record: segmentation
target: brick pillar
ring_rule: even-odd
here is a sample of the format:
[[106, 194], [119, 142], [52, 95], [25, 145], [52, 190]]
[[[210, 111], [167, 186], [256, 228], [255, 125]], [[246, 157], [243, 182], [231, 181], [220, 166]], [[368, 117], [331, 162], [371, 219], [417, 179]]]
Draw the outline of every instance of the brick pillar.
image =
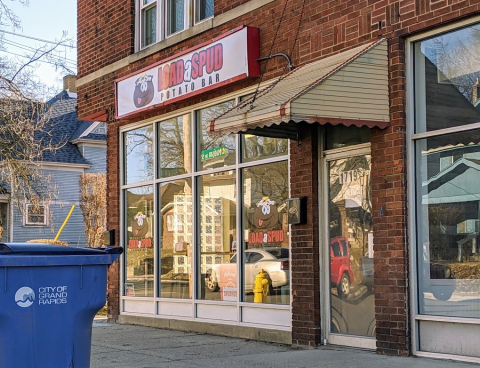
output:
[[374, 282], [377, 352], [381, 354], [396, 355], [411, 355], [410, 328], [410, 315], [408, 285], [409, 255], [407, 237], [407, 190], [406, 186], [405, 83], [405, 44], [403, 39], [396, 38], [389, 40], [389, 90], [391, 106], [390, 111], [390, 126], [384, 130], [372, 129], [372, 187], [374, 242]]
[[292, 198], [307, 196], [307, 223], [300, 225], [291, 225], [291, 272], [292, 298], [292, 341], [294, 345], [317, 347], [321, 341], [320, 310], [319, 249], [318, 228], [319, 224], [318, 213], [318, 136], [317, 125], [304, 124], [301, 128], [302, 132], [302, 139], [300, 145], [296, 141], [291, 141], [290, 148], [290, 189]]
[[[107, 223], [108, 229], [115, 229], [115, 246], [121, 246], [120, 241], [121, 228], [120, 223], [120, 191], [119, 187], [120, 161], [123, 157], [120, 157], [118, 125], [118, 122], [108, 122], [107, 135], [107, 203]], [[115, 323], [118, 317], [120, 309], [120, 297], [122, 290], [120, 282], [120, 258], [109, 267], [107, 278], [107, 300], [108, 304], [107, 308], [108, 320]]]

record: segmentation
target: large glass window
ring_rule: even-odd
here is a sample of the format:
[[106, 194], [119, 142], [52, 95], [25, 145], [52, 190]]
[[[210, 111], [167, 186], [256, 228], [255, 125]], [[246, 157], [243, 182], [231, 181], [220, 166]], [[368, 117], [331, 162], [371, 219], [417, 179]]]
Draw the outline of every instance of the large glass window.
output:
[[[232, 135], [216, 137], [209, 134], [210, 121], [234, 105], [236, 101], [230, 100], [207, 108], [186, 112], [182, 115], [161, 120], [123, 133], [124, 155], [122, 192], [123, 190], [125, 265], [124, 296], [135, 296], [230, 302], [238, 301], [288, 305], [290, 301], [289, 242], [286, 200], [289, 195], [288, 170], [288, 140], [254, 136]], [[257, 301], [253, 292], [255, 278], [262, 269], [265, 274], [265, 295]], [[242, 147], [242, 154], [238, 155], [237, 145]], [[236, 228], [243, 223], [242, 231]]]
[[133, 189], [129, 189], [125, 191], [125, 203], [126, 209], [125, 213], [126, 231], [126, 271], [124, 289], [125, 296], [153, 296], [154, 282], [154, 270], [155, 266], [154, 255], [154, 217], [153, 186], [144, 186]]
[[480, 64], [480, 55], [477, 51], [480, 47], [480, 24], [444, 34], [416, 43], [414, 48], [415, 60], [415, 89], [416, 109], [415, 129], [416, 133], [460, 126], [473, 123], [480, 122], [479, 90]]
[[236, 207], [237, 199], [235, 170], [223, 172], [201, 176], [198, 180], [199, 193], [200, 197], [199, 234], [200, 253], [201, 293], [200, 298], [210, 300], [238, 301], [237, 268], [235, 255], [236, 249]]
[[192, 275], [193, 269], [193, 211], [193, 202], [191, 179], [179, 179], [174, 181], [163, 183], [159, 186], [160, 201], [159, 210], [161, 214], [161, 233], [160, 242], [161, 286], [160, 297], [169, 298], [191, 298], [193, 290], [193, 279]]
[[266, 137], [262, 137], [250, 134], [241, 134], [242, 142], [242, 162], [250, 162], [262, 159], [286, 155], [288, 152], [288, 139]]
[[[243, 170], [243, 204], [245, 235], [243, 254], [243, 271], [244, 301], [253, 302], [262, 302], [272, 304], [289, 304], [290, 286], [289, 257], [289, 246], [288, 225], [286, 212], [288, 193], [288, 166], [286, 161], [247, 168]], [[262, 269], [264, 277], [267, 281], [265, 285], [264, 297], [260, 299], [258, 294], [254, 296], [255, 280], [257, 275]]]
[[235, 105], [233, 100], [203, 109], [197, 111], [196, 115], [198, 130], [198, 147], [197, 156], [199, 160], [198, 165], [198, 170], [211, 169], [235, 164], [236, 136], [233, 134], [218, 137], [212, 136], [208, 133], [210, 128], [210, 122]]
[[[415, 95], [415, 133], [431, 132], [426, 136], [413, 137], [415, 150], [416, 227], [418, 290], [418, 311], [422, 314], [443, 316], [480, 318], [480, 307], [477, 302], [480, 297], [480, 255], [477, 244], [478, 240], [480, 215], [480, 190], [477, 184], [480, 179], [480, 131], [467, 126], [480, 121], [480, 102], [479, 98], [480, 56], [477, 51], [480, 46], [480, 25], [468, 27], [414, 43]], [[457, 131], [446, 132], [441, 129], [456, 127]]]
[[148, 181], [153, 179], [153, 130], [152, 126], [147, 126], [145, 127], [130, 131], [124, 134], [124, 161], [125, 165], [124, 170], [124, 184], [133, 184]]
[[163, 121], [158, 124], [158, 164], [159, 168], [158, 173], [161, 178], [169, 177], [186, 173], [191, 173], [192, 167], [192, 157], [191, 153], [192, 141], [192, 131], [190, 113], [182, 116], [173, 118]]

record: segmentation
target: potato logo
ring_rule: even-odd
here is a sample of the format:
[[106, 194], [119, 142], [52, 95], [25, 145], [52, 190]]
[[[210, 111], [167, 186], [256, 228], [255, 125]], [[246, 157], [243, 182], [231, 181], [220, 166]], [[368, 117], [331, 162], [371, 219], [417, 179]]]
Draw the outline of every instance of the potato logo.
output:
[[270, 200], [269, 197], [263, 197], [262, 200], [256, 203], [257, 207], [253, 215], [254, 222], [254, 226], [260, 229], [269, 229], [274, 227], [278, 224], [279, 216], [277, 208], [274, 201]]
[[134, 220], [132, 224], [133, 234], [134, 237], [143, 237], [147, 234], [148, 230], [148, 225], [147, 216], [141, 212], [139, 212], [134, 216]]
[[138, 108], [148, 105], [153, 99], [154, 95], [153, 76], [151, 75], [143, 75], [135, 81], [135, 88], [133, 98], [135, 106]]

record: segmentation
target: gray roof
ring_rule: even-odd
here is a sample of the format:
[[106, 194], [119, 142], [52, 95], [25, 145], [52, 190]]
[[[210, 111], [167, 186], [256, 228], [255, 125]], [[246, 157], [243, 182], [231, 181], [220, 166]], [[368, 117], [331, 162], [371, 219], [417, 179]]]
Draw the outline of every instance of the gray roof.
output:
[[[95, 141], [106, 140], [106, 135], [100, 134], [89, 134], [83, 137], [82, 134], [95, 123], [91, 121], [82, 121], [77, 119], [77, 101], [75, 97], [70, 97], [67, 91], [63, 91], [47, 102], [52, 108], [51, 112], [52, 116], [48, 124], [51, 130], [51, 135], [47, 138], [54, 143], [67, 142], [63, 147], [54, 152], [50, 151], [44, 152], [43, 161], [50, 162], [82, 164], [90, 164], [84, 158], [75, 144], [70, 142], [82, 136], [82, 139]], [[39, 139], [45, 139], [47, 137], [40, 134]]]

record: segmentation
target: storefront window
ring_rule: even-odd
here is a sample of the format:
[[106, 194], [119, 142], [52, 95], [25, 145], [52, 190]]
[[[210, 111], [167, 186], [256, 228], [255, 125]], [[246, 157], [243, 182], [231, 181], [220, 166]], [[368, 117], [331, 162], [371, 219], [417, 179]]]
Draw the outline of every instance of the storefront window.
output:
[[124, 135], [124, 161], [125, 165], [124, 170], [124, 180], [125, 184], [131, 184], [143, 182], [153, 179], [153, 162], [154, 158], [153, 153], [153, 126], [148, 126], [127, 132]]
[[193, 215], [192, 190], [191, 179], [183, 179], [159, 184], [160, 201], [159, 208], [161, 215], [160, 262], [160, 297], [167, 298], [191, 298], [193, 290], [193, 279], [192, 275], [193, 265]]
[[[480, 255], [478, 247], [480, 212], [480, 189], [478, 185], [480, 178], [480, 131], [469, 128], [469, 124], [480, 122], [480, 101], [479, 97], [480, 57], [477, 51], [480, 47], [479, 24], [414, 43], [415, 93], [415, 133], [431, 132], [427, 138], [423, 136], [413, 137], [415, 150], [416, 227], [418, 295], [418, 313], [441, 316], [480, 318], [480, 307], [477, 302], [480, 297]], [[449, 133], [434, 131], [450, 127]]]
[[479, 92], [480, 62], [480, 55], [477, 51], [480, 47], [480, 25], [476, 25], [415, 43], [414, 51], [415, 55], [415, 88], [416, 112], [415, 133], [459, 126], [480, 122], [480, 96]]
[[252, 135], [253, 134], [241, 134], [242, 142], [242, 162], [250, 162], [263, 159], [286, 155], [288, 152], [288, 139], [264, 137]]
[[233, 100], [203, 109], [197, 111], [196, 115], [199, 139], [198, 146], [198, 156], [199, 160], [198, 165], [198, 171], [233, 165], [236, 163], [235, 153], [236, 149], [236, 138], [235, 134], [217, 137], [209, 135], [210, 122], [235, 105]]
[[[286, 210], [289, 191], [288, 182], [288, 162], [280, 162], [247, 168], [243, 170], [243, 185], [245, 241], [243, 251], [243, 271], [244, 301], [274, 304], [289, 304], [290, 300], [289, 243], [288, 227]], [[253, 292], [256, 285], [255, 280], [260, 270], [265, 280], [262, 293]]]
[[201, 176], [198, 180], [200, 199], [199, 229], [200, 237], [200, 247], [201, 299], [211, 300], [238, 301], [237, 266], [234, 256], [236, 252], [236, 183], [235, 170], [217, 173]]
[[191, 114], [187, 114], [182, 116], [163, 121], [158, 124], [158, 162], [159, 168], [158, 172], [160, 177], [163, 178], [191, 172], [192, 166], [192, 157], [191, 153], [192, 141]]
[[154, 219], [153, 186], [144, 186], [142, 187], [129, 189], [125, 191], [125, 211], [126, 233], [126, 271], [124, 289], [125, 296], [153, 296], [154, 274], [155, 265], [154, 258]]
[[480, 131], [476, 130], [421, 140], [416, 142], [417, 158], [417, 226], [419, 297], [420, 313], [447, 316], [480, 318], [480, 306], [478, 302], [480, 295], [480, 252], [477, 245], [479, 232], [480, 202]]
[[325, 124], [325, 149], [329, 150], [332, 149], [336, 149], [370, 142], [370, 131], [371, 131], [369, 127], [362, 127], [338, 125], [334, 126], [330, 124]]

